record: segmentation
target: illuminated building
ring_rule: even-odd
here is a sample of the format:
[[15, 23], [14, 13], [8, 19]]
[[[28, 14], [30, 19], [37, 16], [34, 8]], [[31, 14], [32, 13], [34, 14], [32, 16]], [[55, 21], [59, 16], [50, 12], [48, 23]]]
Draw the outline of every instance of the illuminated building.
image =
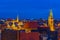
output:
[[55, 31], [54, 25], [54, 21], [52, 13], [52, 10], [50, 10], [50, 14], [48, 20], [48, 25], [50, 29], [50, 31]]
[[50, 14], [48, 20], [48, 25], [50, 29], [49, 35], [49, 39], [52, 40], [57, 40], [57, 31], [55, 30], [54, 21], [52, 13], [52, 10], [50, 10]]
[[[23, 22], [19, 21], [18, 16], [16, 20], [8, 21], [6, 22], [7, 26], [7, 29], [16, 30], [20, 30], [21, 29], [21, 25], [23, 25]], [[11, 25], [11, 27], [9, 23], [13, 23]], [[16, 23], [18, 24], [15, 24]], [[17, 26], [16, 27], [16, 25], [17, 25]]]

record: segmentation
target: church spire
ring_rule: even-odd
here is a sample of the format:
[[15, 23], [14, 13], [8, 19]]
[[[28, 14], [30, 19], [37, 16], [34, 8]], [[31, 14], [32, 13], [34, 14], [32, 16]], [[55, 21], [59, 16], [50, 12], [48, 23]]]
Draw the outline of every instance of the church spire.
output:
[[17, 14], [17, 16], [16, 21], [19, 22], [19, 18]]
[[48, 16], [53, 17], [52, 10], [51, 8], [50, 13], [50, 15]]
[[50, 14], [48, 20], [48, 25], [50, 29], [50, 31], [55, 31], [54, 26], [54, 21], [53, 17], [52, 10], [50, 10]]

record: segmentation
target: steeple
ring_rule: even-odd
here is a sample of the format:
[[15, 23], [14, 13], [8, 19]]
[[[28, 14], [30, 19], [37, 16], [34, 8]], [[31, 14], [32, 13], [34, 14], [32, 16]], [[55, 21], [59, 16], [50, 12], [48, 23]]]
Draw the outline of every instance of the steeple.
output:
[[19, 22], [19, 18], [17, 14], [17, 16], [16, 21]]
[[50, 31], [55, 31], [54, 25], [54, 21], [53, 17], [52, 10], [50, 10], [50, 14], [48, 18], [48, 25], [50, 29]]
[[52, 9], [50, 9], [50, 15], [49, 16], [53, 18]]

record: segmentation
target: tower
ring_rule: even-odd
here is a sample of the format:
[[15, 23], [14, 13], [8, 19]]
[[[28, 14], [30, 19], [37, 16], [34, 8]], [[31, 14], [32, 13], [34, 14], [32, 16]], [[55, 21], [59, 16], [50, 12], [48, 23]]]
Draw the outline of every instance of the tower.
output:
[[19, 18], [18, 15], [16, 21], [19, 22]]
[[54, 25], [54, 21], [53, 17], [52, 10], [50, 10], [50, 14], [48, 18], [48, 25], [50, 29], [50, 31], [55, 31]]

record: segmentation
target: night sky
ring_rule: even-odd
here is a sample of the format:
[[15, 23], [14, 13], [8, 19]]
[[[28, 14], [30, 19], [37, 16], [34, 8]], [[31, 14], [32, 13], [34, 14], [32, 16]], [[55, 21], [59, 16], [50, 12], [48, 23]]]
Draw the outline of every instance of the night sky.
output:
[[19, 18], [22, 19], [37, 19], [41, 18], [46, 19], [48, 18], [50, 9], [52, 9], [54, 18], [57, 19], [59, 19], [60, 17], [60, 0], [0, 0], [0, 18], [6, 18], [4, 19], [9, 18], [16, 18], [17, 15], [19, 15]]

